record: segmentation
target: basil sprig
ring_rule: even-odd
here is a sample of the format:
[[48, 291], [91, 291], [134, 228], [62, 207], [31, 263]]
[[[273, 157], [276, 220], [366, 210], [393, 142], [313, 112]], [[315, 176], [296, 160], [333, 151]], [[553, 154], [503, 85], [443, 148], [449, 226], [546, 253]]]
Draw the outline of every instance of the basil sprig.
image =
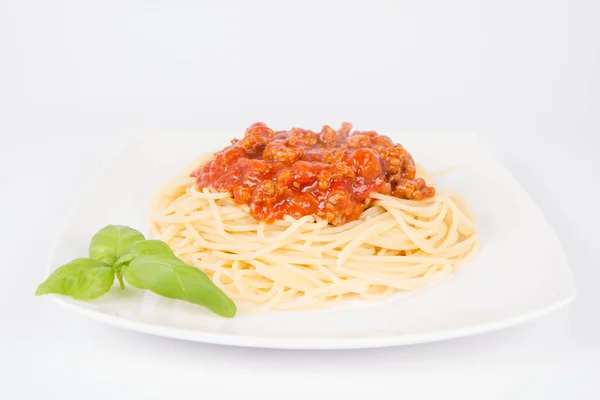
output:
[[97, 298], [109, 291], [114, 282], [115, 275], [113, 269], [107, 264], [103, 262], [91, 259], [83, 258], [78, 258], [60, 267], [52, 273], [52, 275], [37, 288], [36, 295], [40, 295], [54, 293], [69, 295], [75, 299], [80, 300], [89, 300]]
[[127, 226], [115, 225], [108, 225], [100, 230], [92, 237], [89, 248], [89, 258], [104, 262], [108, 264], [113, 265], [117, 259], [121, 256], [135, 243], [145, 240], [144, 236], [138, 231]]
[[167, 244], [158, 240], [146, 240], [139, 231], [125, 226], [109, 225], [97, 232], [92, 238], [89, 249], [89, 258], [78, 258], [56, 269], [36, 290], [36, 295], [55, 294], [70, 296], [78, 300], [91, 300], [101, 296], [110, 290], [116, 277], [124, 290], [124, 281], [134, 287], [151, 291], [161, 296], [185, 301], [203, 306], [223, 317], [233, 317], [236, 312], [236, 304], [199, 269], [188, 265], [177, 258]]

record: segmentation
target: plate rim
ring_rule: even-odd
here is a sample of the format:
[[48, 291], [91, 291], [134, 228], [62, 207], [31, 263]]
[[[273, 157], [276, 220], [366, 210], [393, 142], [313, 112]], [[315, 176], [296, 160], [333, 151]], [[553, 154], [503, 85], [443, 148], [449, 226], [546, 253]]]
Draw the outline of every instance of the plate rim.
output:
[[210, 333], [204, 331], [170, 327], [143, 322], [109, 314], [89, 308], [80, 306], [74, 301], [55, 295], [51, 295], [53, 301], [63, 307], [77, 312], [112, 326], [140, 333], [194, 342], [242, 347], [276, 349], [287, 350], [336, 350], [378, 348], [399, 346], [442, 341], [459, 338], [464, 338], [516, 326], [539, 318], [564, 308], [573, 302], [577, 295], [574, 290], [571, 294], [554, 303], [526, 313], [484, 324], [471, 325], [453, 329], [446, 329], [435, 332], [391, 335], [387, 337], [337, 338], [299, 338], [271, 337], [222, 333]]

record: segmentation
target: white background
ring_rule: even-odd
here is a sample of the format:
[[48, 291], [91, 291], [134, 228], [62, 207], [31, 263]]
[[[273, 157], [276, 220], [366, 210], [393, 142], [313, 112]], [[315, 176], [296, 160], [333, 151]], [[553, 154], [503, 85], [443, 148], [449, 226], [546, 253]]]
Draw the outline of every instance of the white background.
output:
[[[89, 399], [125, 398], [132, 399], [222, 398], [235, 393], [285, 398], [300, 394], [331, 393], [330, 398], [386, 393], [386, 398], [599, 399], [600, 341], [599, 171], [600, 95], [600, 8], [597, 1], [558, 0], [277, 2], [177, 1], [4, 1], [0, 2], [0, 239], [2, 284], [0, 290], [0, 398]], [[245, 127], [259, 119], [280, 130], [294, 125], [315, 128], [349, 119], [358, 128], [390, 132], [475, 132], [499, 156], [542, 208], [564, 246], [577, 283], [578, 297], [571, 307], [526, 325], [475, 337], [401, 348], [327, 352], [258, 350], [214, 346], [163, 339], [112, 328], [76, 315], [32, 294], [44, 275], [52, 242], [90, 174], [94, 174], [122, 135], [128, 132], [185, 131], [241, 135]]]

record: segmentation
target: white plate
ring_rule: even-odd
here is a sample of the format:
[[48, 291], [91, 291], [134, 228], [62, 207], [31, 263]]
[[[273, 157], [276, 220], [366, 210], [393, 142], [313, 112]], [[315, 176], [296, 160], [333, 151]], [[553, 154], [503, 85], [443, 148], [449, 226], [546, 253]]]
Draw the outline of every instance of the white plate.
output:
[[[116, 326], [157, 335], [196, 341], [243, 346], [300, 349], [362, 348], [401, 345], [459, 337], [499, 329], [527, 321], [567, 305], [575, 296], [575, 287], [565, 255], [552, 229], [538, 208], [519, 184], [473, 135], [425, 135], [402, 134], [390, 136], [409, 150], [418, 162], [431, 171], [457, 167], [455, 171], [440, 178], [437, 185], [450, 187], [470, 200], [477, 215], [482, 244], [479, 254], [453, 276], [434, 286], [407, 297], [399, 296], [385, 303], [354, 303], [335, 309], [316, 311], [271, 312], [260, 314], [239, 315], [232, 319], [220, 318], [197, 306], [163, 298], [130, 288], [123, 292], [116, 286], [105, 297], [89, 302], [78, 302], [56, 295], [59, 303], [91, 317]], [[51, 261], [50, 270], [74, 258], [87, 255], [87, 246], [92, 235], [105, 224], [124, 224], [141, 229], [147, 229], [146, 210], [155, 190], [200, 153], [222, 149], [232, 136], [138, 136], [129, 138], [92, 183], [74, 210], [55, 246]]]

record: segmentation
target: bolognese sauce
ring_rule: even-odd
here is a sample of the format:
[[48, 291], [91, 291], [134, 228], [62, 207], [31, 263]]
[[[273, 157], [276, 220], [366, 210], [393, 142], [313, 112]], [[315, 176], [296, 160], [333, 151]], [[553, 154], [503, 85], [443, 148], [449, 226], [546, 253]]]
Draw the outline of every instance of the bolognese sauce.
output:
[[200, 188], [209, 187], [219, 191], [232, 193], [235, 203], [248, 205], [252, 216], [257, 220], [271, 222], [289, 215], [297, 219], [307, 215], [317, 216], [336, 226], [358, 219], [371, 202], [370, 193], [379, 193], [409, 200], [421, 200], [435, 195], [435, 189], [427, 184], [422, 178], [416, 176], [416, 168], [412, 157], [400, 144], [395, 144], [386, 136], [380, 135], [373, 131], [351, 131], [352, 125], [344, 122], [338, 131], [325, 125], [320, 132], [296, 128], [286, 131], [273, 131], [262, 123], [255, 123], [246, 130], [244, 138], [232, 140], [232, 144], [216, 154], [212, 160], [191, 173]]

